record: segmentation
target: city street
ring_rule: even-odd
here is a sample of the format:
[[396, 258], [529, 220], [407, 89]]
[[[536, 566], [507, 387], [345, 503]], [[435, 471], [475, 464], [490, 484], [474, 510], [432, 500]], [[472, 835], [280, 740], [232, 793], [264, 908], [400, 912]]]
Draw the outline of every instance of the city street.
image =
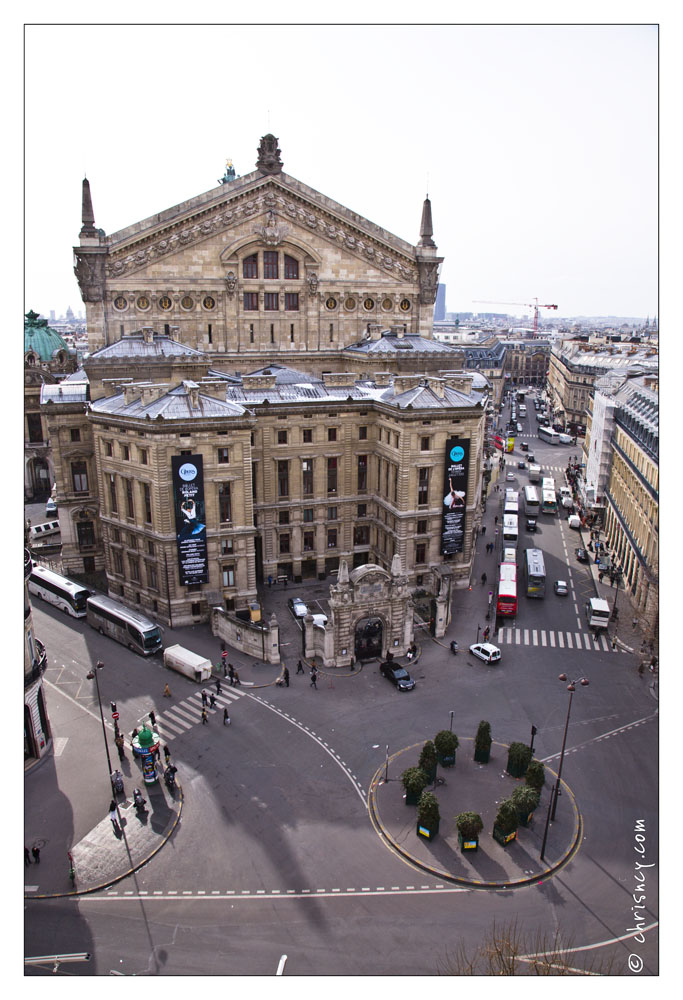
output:
[[[273, 668], [239, 665], [245, 686], [230, 695], [230, 728], [216, 712], [203, 727], [192, 712], [197, 686], [163, 669], [160, 656], [147, 661], [39, 601], [34, 603], [35, 632], [47, 646], [46, 695], [55, 735], [74, 748], [72, 786], [79, 781], [78, 742], [90, 734], [88, 773], [93, 782], [88, 817], [74, 816], [75, 840], [106, 815], [108, 782], [96, 697], [84, 674], [99, 658], [106, 664], [100, 679], [103, 702], [115, 701], [127, 734], [154, 709], [162, 738], [169, 741], [183, 791], [182, 819], [170, 839], [148, 865], [110, 888], [78, 898], [26, 899], [26, 955], [90, 951], [91, 962], [68, 967], [73, 975], [274, 975], [281, 955], [287, 955], [285, 975], [435, 975], [446, 970], [458, 943], [475, 948], [492, 928], [515, 920], [532, 942], [541, 934], [577, 948], [576, 962], [612, 963], [611, 974], [658, 973], [658, 704], [654, 686], [637, 672], [639, 637], [632, 635], [633, 654], [592, 640], [582, 612], [585, 599], [596, 594], [589, 569], [573, 557], [579, 534], [556, 516], [541, 515], [536, 535], [520, 534], [519, 552], [531, 544], [545, 553], [548, 587], [544, 601], [521, 597], [517, 619], [491, 638], [503, 650], [500, 664], [488, 667], [466, 651], [486, 622], [487, 595], [496, 573], [496, 557], [485, 553], [506, 483], [489, 498], [471, 589], [455, 593], [453, 622], [443, 642], [419, 632], [420, 658], [408, 667], [418, 683], [413, 691], [398, 693], [371, 661], [355, 672], [320, 672], [316, 691], [295, 669], [300, 648], [298, 626], [286, 609], [286, 597], [323, 600], [328, 582], [263, 590], [265, 613], [277, 608], [290, 687], [275, 686]], [[562, 776], [573, 793], [583, 821], [583, 841], [568, 865], [533, 886], [508, 891], [465, 889], [422, 872], [387, 847], [369, 820], [368, 795], [372, 779], [388, 755], [431, 738], [451, 722], [459, 737], [473, 737], [480, 719], [489, 720], [496, 742], [527, 741], [536, 725], [535, 756], [557, 769], [569, 699], [559, 673], [591, 679], [574, 694]], [[528, 417], [522, 439], [533, 443], [537, 460], [560, 485], [567, 457], [578, 449], [540, 443]], [[218, 659], [217, 644], [205, 626], [166, 633], [163, 644], [177, 642]], [[639, 923], [633, 913], [638, 862], [649, 865]], [[570, 582], [568, 598], [552, 593], [555, 578]], [[517, 489], [528, 483], [528, 471], [515, 469]], [[30, 815], [33, 775], [28, 773], [25, 794]], [[447, 645], [455, 637], [461, 652], [454, 658]], [[167, 679], [173, 694], [169, 702], [161, 696]], [[561, 795], [557, 810], [569, 809], [569, 801]], [[458, 767], [447, 779], [457, 783]]]

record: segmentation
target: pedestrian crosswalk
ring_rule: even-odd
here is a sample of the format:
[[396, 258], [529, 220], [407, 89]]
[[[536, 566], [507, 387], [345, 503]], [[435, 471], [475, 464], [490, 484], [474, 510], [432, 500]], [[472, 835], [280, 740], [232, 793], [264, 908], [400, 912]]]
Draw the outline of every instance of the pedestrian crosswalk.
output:
[[[155, 728], [166, 741], [171, 740], [191, 729], [202, 721], [202, 711], [204, 707], [201, 690], [197, 690], [183, 700], [156, 714], [156, 721]], [[206, 708], [207, 715], [222, 718], [224, 708], [230, 709], [230, 705], [247, 693], [239, 688], [229, 686], [221, 689], [221, 694], [214, 694], [215, 702], [213, 709], [207, 702]]]
[[578, 631], [564, 631], [509, 627], [504, 625], [496, 632], [496, 641], [500, 644], [509, 644], [546, 647], [556, 649], [602, 651], [609, 652], [612, 647], [607, 635], [601, 634], [596, 638], [590, 633]]

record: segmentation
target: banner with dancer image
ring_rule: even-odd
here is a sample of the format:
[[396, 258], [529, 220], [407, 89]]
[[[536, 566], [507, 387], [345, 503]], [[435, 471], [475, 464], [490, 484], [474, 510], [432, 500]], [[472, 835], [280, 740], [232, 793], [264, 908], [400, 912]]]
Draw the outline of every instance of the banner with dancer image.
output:
[[441, 553], [445, 555], [463, 552], [466, 521], [467, 489], [469, 469], [469, 459], [470, 439], [449, 438], [446, 444], [444, 475], [444, 491], [441, 538]]
[[172, 478], [179, 568], [181, 585], [190, 586], [208, 582], [208, 569], [205, 508], [203, 478], [203, 463], [201, 455], [172, 456]]

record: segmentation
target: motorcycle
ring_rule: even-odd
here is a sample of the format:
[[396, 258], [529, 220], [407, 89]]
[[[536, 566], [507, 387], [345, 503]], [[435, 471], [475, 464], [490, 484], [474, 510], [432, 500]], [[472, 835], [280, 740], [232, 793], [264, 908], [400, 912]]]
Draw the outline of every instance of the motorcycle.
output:
[[450, 648], [453, 655], [457, 655], [458, 649], [458, 643], [454, 640], [453, 639], [450, 643]]
[[164, 779], [165, 783], [170, 790], [174, 789], [176, 784], [175, 773], [177, 769], [175, 766], [168, 766], [164, 772]]
[[146, 799], [142, 795], [141, 790], [135, 787], [133, 794], [133, 800], [135, 808], [137, 812], [145, 811], [146, 803]]
[[123, 778], [121, 771], [117, 769], [111, 775], [111, 779], [112, 787], [115, 793], [123, 793], [124, 789]]

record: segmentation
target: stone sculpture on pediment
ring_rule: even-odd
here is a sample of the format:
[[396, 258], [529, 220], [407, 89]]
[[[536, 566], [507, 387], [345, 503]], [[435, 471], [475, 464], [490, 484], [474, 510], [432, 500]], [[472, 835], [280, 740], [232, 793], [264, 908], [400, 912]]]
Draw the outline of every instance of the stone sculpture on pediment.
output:
[[254, 232], [259, 235], [264, 243], [269, 246], [278, 246], [282, 241], [289, 231], [289, 226], [277, 222], [275, 211], [269, 211], [265, 225], [255, 228]]
[[258, 158], [256, 164], [256, 168], [263, 173], [268, 174], [277, 174], [282, 172], [283, 165], [278, 144], [278, 139], [273, 135], [269, 133], [261, 138], [258, 150]]

